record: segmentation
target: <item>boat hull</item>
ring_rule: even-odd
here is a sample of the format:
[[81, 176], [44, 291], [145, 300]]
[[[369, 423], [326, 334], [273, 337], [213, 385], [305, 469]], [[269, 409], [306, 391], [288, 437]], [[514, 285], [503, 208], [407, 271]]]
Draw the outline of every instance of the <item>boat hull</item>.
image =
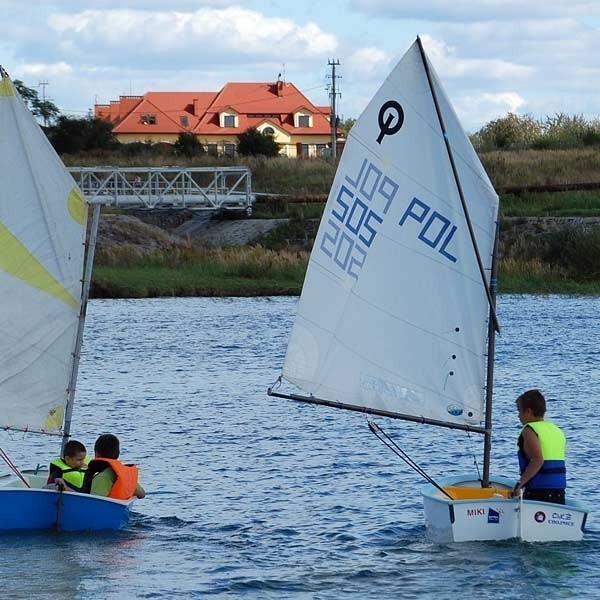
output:
[[[25, 487], [18, 479], [11, 477], [0, 478], [0, 530], [51, 530], [68, 531], [117, 530], [123, 528], [128, 521], [132, 500], [124, 501], [73, 492], [60, 492], [50, 489], [40, 489], [40, 487]], [[40, 485], [44, 477], [26, 477], [33, 486]]]
[[431, 484], [423, 487], [423, 496], [426, 526], [429, 538], [437, 542], [486, 541], [510, 539], [515, 538], [530, 542], [563, 541], [578, 541], [582, 539], [588, 512], [583, 506], [571, 500], [566, 505], [504, 497], [511, 490], [515, 482], [507, 478], [499, 477], [491, 477], [491, 483], [496, 489], [490, 493], [490, 497], [470, 497], [469, 488], [473, 488], [475, 496], [481, 489], [480, 482], [476, 476], [459, 476], [439, 480], [437, 483], [442, 487], [460, 491], [453, 496], [460, 499], [451, 500]]

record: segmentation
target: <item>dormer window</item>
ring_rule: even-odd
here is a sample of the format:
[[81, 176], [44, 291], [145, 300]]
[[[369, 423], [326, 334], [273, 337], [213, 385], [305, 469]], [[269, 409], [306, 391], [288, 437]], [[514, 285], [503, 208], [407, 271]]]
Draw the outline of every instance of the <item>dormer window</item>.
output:
[[180, 124], [181, 126], [186, 128], [189, 127], [189, 121], [188, 117], [184, 115], [180, 115], [179, 120], [180, 120]]
[[239, 117], [237, 111], [230, 107], [219, 113], [219, 121], [220, 127], [225, 128], [235, 128], [239, 127]]
[[295, 127], [300, 128], [308, 128], [312, 127], [313, 123], [313, 114], [309, 111], [304, 111], [300, 112], [296, 112], [294, 115]]
[[156, 123], [156, 114], [148, 113], [144, 113], [146, 114], [141, 114], [140, 121], [141, 124], [148, 125], [155, 125]]
[[274, 136], [275, 132], [273, 128], [268, 126], [264, 128], [263, 127], [262, 133], [263, 135]]

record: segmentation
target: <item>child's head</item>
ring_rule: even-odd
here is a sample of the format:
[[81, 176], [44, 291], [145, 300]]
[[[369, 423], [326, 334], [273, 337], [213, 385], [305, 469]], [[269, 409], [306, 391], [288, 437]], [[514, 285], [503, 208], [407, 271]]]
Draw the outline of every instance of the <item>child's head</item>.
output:
[[546, 404], [545, 399], [541, 392], [536, 389], [532, 389], [525, 392], [518, 397], [516, 401], [520, 420], [524, 424], [532, 420], [543, 419], [546, 409]]
[[99, 458], [103, 458], [118, 459], [120, 452], [119, 440], [115, 435], [109, 434], [102, 434], [96, 441], [94, 448], [96, 457]]
[[63, 458], [64, 462], [72, 469], [80, 469], [84, 464], [86, 456], [86, 448], [82, 443], [76, 440], [71, 440], [64, 446]]

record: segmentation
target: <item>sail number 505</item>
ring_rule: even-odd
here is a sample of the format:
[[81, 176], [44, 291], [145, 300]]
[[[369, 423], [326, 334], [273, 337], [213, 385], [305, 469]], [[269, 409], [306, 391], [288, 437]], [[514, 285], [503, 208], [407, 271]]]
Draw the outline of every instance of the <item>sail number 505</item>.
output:
[[422, 225], [417, 238], [431, 248], [435, 249], [443, 256], [452, 262], [457, 262], [457, 258], [450, 253], [449, 246], [453, 237], [457, 230], [457, 226], [453, 225], [451, 221], [416, 197], [413, 198], [399, 221], [399, 225], [403, 226], [409, 218]]

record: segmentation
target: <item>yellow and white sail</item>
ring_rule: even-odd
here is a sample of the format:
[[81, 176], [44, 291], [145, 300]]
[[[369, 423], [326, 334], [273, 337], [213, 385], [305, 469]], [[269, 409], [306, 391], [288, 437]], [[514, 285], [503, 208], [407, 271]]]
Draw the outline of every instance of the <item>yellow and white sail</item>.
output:
[[0, 427], [42, 431], [61, 431], [71, 374], [81, 297], [87, 206], [80, 191], [34, 118], [19, 96], [7, 75], [3, 71], [0, 86], [0, 296], [1, 300], [0, 321]]

